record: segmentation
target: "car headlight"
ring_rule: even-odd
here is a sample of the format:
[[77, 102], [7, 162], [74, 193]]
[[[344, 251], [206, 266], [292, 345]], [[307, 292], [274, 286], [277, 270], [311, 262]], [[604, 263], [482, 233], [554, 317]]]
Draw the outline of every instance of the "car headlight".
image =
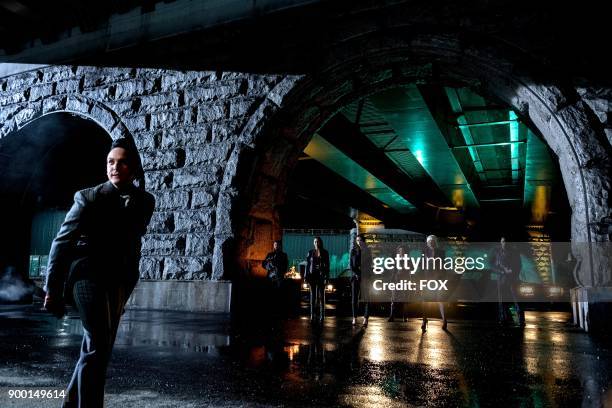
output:
[[328, 284], [327, 286], [326, 284], [326, 291], [329, 292], [333, 292], [334, 290], [334, 286], [332, 284]]
[[309, 285], [307, 283], [303, 283], [302, 285], [302, 289], [307, 290], [309, 289]]
[[534, 287], [529, 285], [521, 285], [519, 289], [520, 294], [524, 296], [533, 296], [534, 294]]

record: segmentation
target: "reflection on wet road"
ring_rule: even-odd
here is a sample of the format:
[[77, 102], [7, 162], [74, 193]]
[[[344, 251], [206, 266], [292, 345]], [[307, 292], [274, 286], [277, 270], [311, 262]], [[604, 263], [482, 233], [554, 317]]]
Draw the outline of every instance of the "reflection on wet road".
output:
[[[491, 322], [470, 320], [452, 321], [447, 332], [441, 330], [439, 321], [432, 320], [427, 333], [421, 333], [419, 320], [389, 322], [381, 318], [371, 318], [369, 327], [351, 326], [349, 319], [329, 317], [322, 328], [313, 330], [308, 319], [294, 318], [271, 325], [260, 323], [238, 324], [216, 315], [128, 310], [122, 321], [107, 382], [107, 406], [193, 407], [208, 406], [354, 406], [358, 407], [431, 406], [599, 406], [612, 404], [612, 346], [608, 338], [590, 336], [565, 326], [569, 316], [561, 312], [528, 312], [526, 329], [500, 329]], [[0, 353], [3, 363], [0, 367], [0, 406], [46, 407], [59, 406], [59, 401], [7, 400], [7, 389], [62, 388], [68, 381], [79, 349], [81, 328], [79, 320], [71, 316], [58, 321], [30, 306], [3, 306], [0, 310]]]

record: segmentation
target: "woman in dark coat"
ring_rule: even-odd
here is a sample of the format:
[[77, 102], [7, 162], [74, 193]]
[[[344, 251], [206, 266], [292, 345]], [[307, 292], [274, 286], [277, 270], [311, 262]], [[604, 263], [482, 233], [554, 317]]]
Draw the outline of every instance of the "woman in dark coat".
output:
[[315, 237], [313, 242], [314, 248], [310, 250], [307, 256], [307, 262], [304, 280], [310, 285], [310, 315], [311, 321], [315, 321], [315, 314], [317, 309], [319, 309], [319, 321], [322, 322], [324, 318], [325, 304], [325, 283], [329, 276], [330, 267], [329, 260], [329, 252], [323, 248], [323, 240], [319, 237]]
[[352, 324], [356, 325], [356, 319], [358, 312], [360, 299], [364, 305], [364, 318], [363, 322], [364, 326], [368, 326], [369, 312], [369, 301], [362, 299], [361, 292], [362, 272], [365, 271], [367, 277], [371, 268], [371, 254], [366, 242], [365, 237], [360, 233], [356, 238], [353, 244], [350, 255], [351, 283], [352, 311]]

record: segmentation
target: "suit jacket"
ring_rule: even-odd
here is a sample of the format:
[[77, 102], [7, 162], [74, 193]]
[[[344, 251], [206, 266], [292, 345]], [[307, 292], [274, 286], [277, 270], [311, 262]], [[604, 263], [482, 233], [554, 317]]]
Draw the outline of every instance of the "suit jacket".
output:
[[83, 278], [94, 280], [110, 288], [123, 286], [129, 296], [139, 278], [139, 264], [141, 249], [141, 238], [145, 233], [153, 212], [155, 201], [151, 194], [132, 186], [121, 191], [109, 181], [98, 186], [79, 191], [74, 196], [74, 202], [51, 246], [48, 263], [45, 289], [50, 296], [61, 297], [65, 288], [70, 288], [74, 281]]
[[[503, 272], [503, 274], [509, 274], [512, 279], [518, 279], [520, 275], [522, 265], [521, 264], [521, 259], [520, 254], [515, 248], [510, 247], [508, 243], [506, 249], [502, 249], [500, 245], [495, 251], [494, 256], [494, 265], [498, 272]], [[512, 272], [505, 272], [507, 268]]]
[[371, 272], [371, 267], [372, 259], [369, 247], [365, 246], [365, 244], [363, 248], [358, 246], [359, 245], [354, 245], [350, 253], [350, 263], [349, 265], [352, 272], [352, 279], [361, 279], [363, 270], [367, 273]]
[[288, 267], [288, 258], [286, 253], [282, 251], [273, 251], [268, 253], [265, 259], [262, 263], [262, 265], [268, 272], [268, 278], [275, 279], [281, 279], [287, 271]]

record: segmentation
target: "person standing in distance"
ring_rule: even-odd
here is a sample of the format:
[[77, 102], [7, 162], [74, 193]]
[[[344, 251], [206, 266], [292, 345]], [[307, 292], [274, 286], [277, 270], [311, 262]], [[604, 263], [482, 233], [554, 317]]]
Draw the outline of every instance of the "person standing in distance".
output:
[[323, 322], [325, 314], [325, 283], [329, 277], [330, 267], [328, 251], [323, 246], [323, 242], [320, 236], [316, 236], [313, 241], [314, 248], [308, 252], [306, 270], [304, 276], [304, 281], [308, 283], [310, 288], [310, 316], [311, 322], [315, 322], [315, 317], [318, 308], [319, 323]]
[[359, 304], [360, 300], [364, 305], [364, 316], [363, 325], [367, 327], [369, 318], [369, 304], [368, 299], [362, 299], [361, 286], [364, 270], [367, 278], [371, 271], [372, 256], [363, 234], [359, 234], [355, 239], [350, 255], [351, 285], [352, 311], [352, 325], [356, 325], [356, 318], [358, 314]]
[[134, 186], [133, 181], [140, 169], [136, 150], [127, 139], [118, 139], [112, 143], [106, 162], [107, 182], [100, 185], [76, 192], [74, 202], [51, 246], [45, 288], [46, 294], [44, 307], [59, 318], [65, 313], [65, 300], [73, 299], [81, 319], [84, 332], [80, 355], [64, 399], [63, 407], [83, 407], [92, 408], [103, 407], [105, 377], [119, 322], [126, 303], [139, 278], [139, 264], [141, 252], [141, 238], [145, 233], [154, 209], [155, 201], [151, 194]]
[[288, 258], [286, 253], [282, 251], [282, 240], [276, 240], [273, 244], [273, 251], [268, 253], [261, 266], [267, 271], [268, 286], [266, 284], [266, 295], [264, 301], [268, 307], [268, 314], [272, 317], [277, 317], [283, 314], [283, 307], [282, 284], [284, 276], [288, 269]]
[[282, 240], [276, 240], [273, 244], [273, 251], [268, 253], [261, 266], [267, 271], [267, 278], [276, 286], [278, 286], [283, 278], [288, 269], [288, 258], [286, 253], [282, 251]]

